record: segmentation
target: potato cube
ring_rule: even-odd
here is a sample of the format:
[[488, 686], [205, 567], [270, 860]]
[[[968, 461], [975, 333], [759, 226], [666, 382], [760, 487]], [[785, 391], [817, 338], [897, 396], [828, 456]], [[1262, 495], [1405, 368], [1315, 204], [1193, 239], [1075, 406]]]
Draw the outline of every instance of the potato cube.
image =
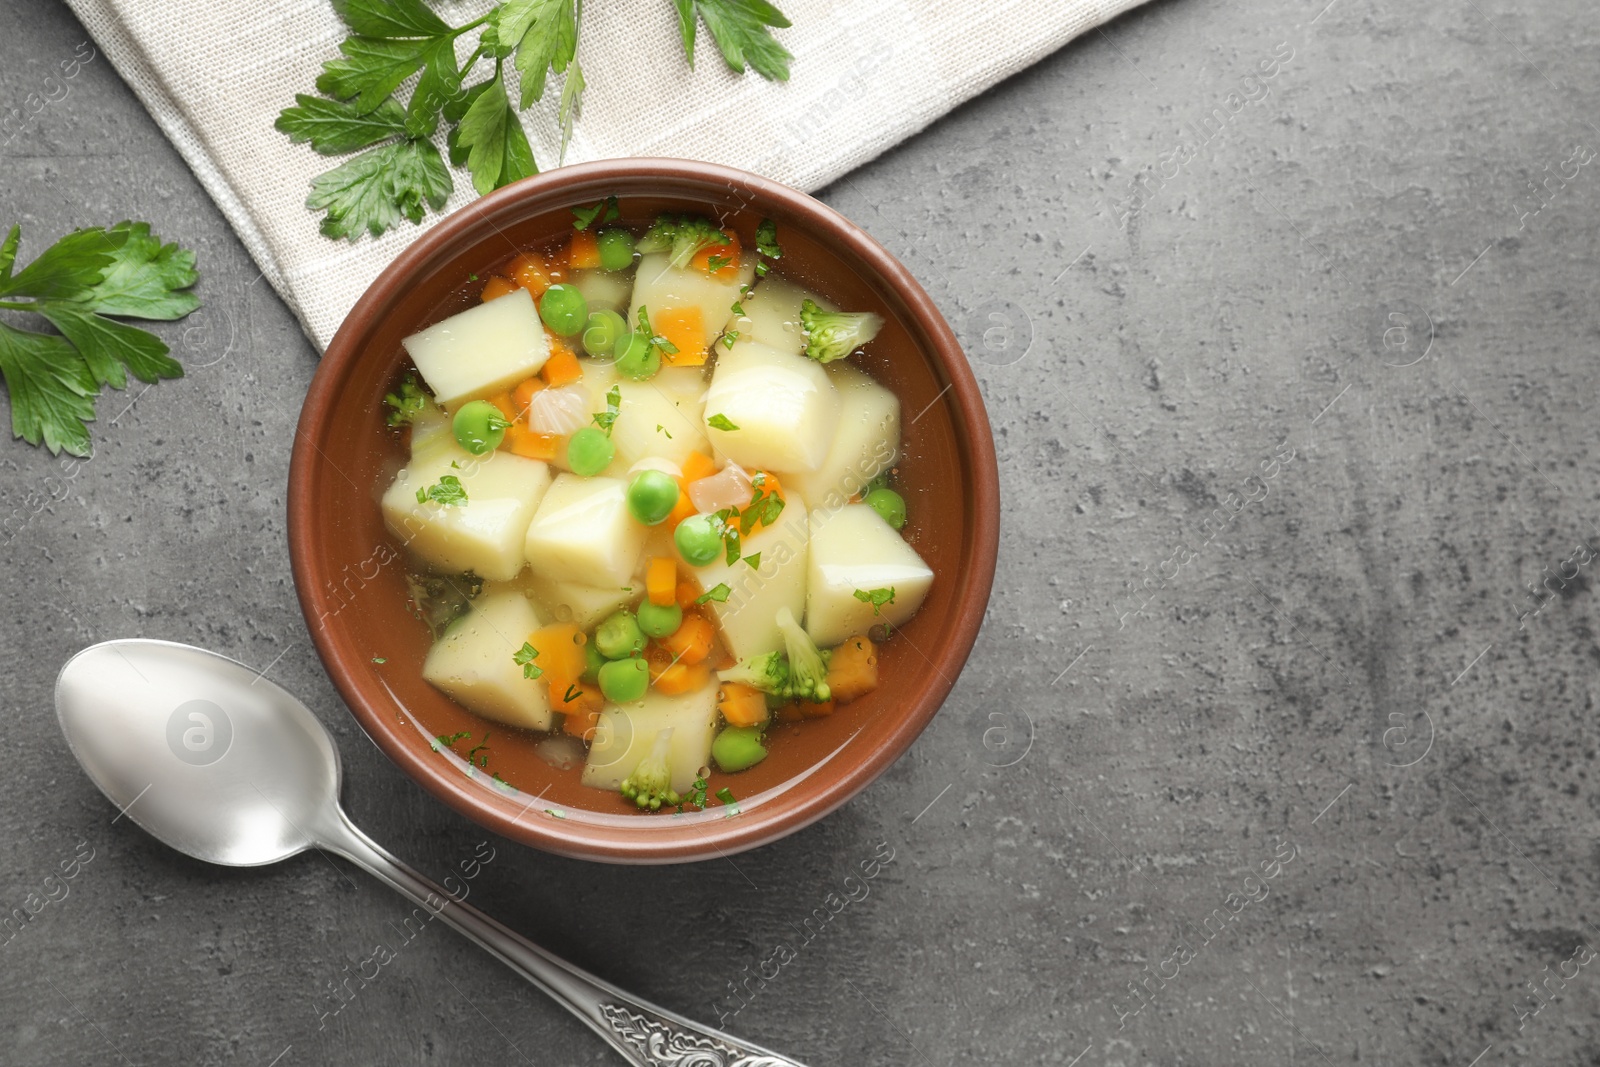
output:
[[564, 472], [553, 480], [527, 529], [524, 553], [535, 574], [549, 579], [601, 587], [621, 587], [629, 584], [644, 544], [646, 528], [633, 519], [626, 506], [624, 480], [606, 477], [587, 478]]
[[826, 370], [841, 398], [839, 420], [827, 455], [815, 471], [778, 471], [782, 486], [795, 488], [814, 508], [833, 510], [845, 504], [850, 498], [862, 492], [872, 479], [892, 466], [898, 454], [900, 442], [900, 405], [894, 394], [863, 371], [843, 360], [826, 365]]
[[757, 284], [751, 294], [738, 302], [745, 314], [731, 316], [727, 329], [738, 332], [737, 344], [749, 342], [758, 343], [787, 352], [803, 354], [806, 344], [806, 338], [801, 325], [800, 313], [804, 299], [811, 299], [825, 311], [837, 310], [836, 306], [818, 294], [776, 275], [768, 275]]
[[713, 277], [700, 268], [670, 268], [668, 253], [653, 253], [641, 257], [637, 270], [628, 317], [629, 326], [637, 326], [640, 306], [646, 307], [654, 324], [657, 314], [679, 310], [696, 312], [702, 325], [703, 352], [709, 351], [728, 321], [732, 305], [740, 299], [740, 288], [753, 280], [757, 256], [751, 251], [742, 255], [738, 272], [729, 278]]
[[532, 596], [550, 618], [557, 622], [571, 622], [586, 631], [621, 607], [640, 598], [643, 593], [643, 581], [637, 581], [621, 586], [597, 587], [574, 582], [556, 581], [536, 576], [530, 584]]
[[[728, 565], [723, 556], [709, 566], [694, 569], [694, 578], [706, 591], [724, 583], [730, 591], [726, 602], [708, 601], [706, 606], [714, 612], [728, 649], [736, 658], [745, 659], [785, 647], [783, 638], [775, 620], [779, 609], [787, 606], [797, 620], [805, 610], [809, 523], [805, 498], [784, 487], [785, 505], [775, 522], [742, 539], [741, 558]], [[743, 558], [760, 553], [760, 569], [752, 568]]]
[[[389, 531], [421, 559], [442, 572], [472, 571], [488, 580], [508, 580], [524, 567], [524, 543], [528, 528], [552, 480], [547, 463], [497, 451], [475, 457], [451, 441], [434, 440], [400, 472], [382, 498], [381, 507]], [[444, 476], [457, 476], [468, 499], [463, 504], [418, 503], [417, 492], [438, 484]]]
[[642, 700], [624, 705], [608, 704], [601, 714], [582, 776], [583, 785], [614, 791], [652, 750], [657, 734], [664, 729], [673, 730], [668, 750], [668, 762], [671, 772], [671, 788], [686, 795], [698, 775], [699, 768], [708, 765], [717, 718], [716, 697], [718, 686], [714, 676], [704, 688], [678, 695], [663, 695], [652, 687]]
[[547, 683], [541, 679], [529, 680], [513, 657], [542, 622], [531, 603], [517, 591], [501, 591], [479, 595], [466, 614], [454, 622], [434, 644], [423, 662], [423, 678], [475, 713], [498, 722], [527, 729], [549, 730], [552, 722]]
[[609, 310], [626, 315], [633, 284], [633, 274], [627, 271], [610, 272], [596, 269], [573, 270], [570, 281], [585, 298], [590, 311]]
[[[829, 453], [840, 412], [840, 395], [821, 364], [805, 357], [758, 344], [740, 344], [720, 354], [706, 395], [704, 409], [710, 443], [722, 454], [749, 469], [806, 472], [815, 471]], [[720, 429], [710, 425], [719, 415], [736, 429]]]
[[[852, 504], [831, 512], [820, 510], [812, 512], [807, 589], [806, 630], [820, 647], [831, 647], [856, 634], [866, 633], [877, 622], [899, 627], [916, 612], [927, 595], [934, 574], [917, 553], [876, 511], [864, 504]], [[880, 589], [893, 589], [894, 601], [877, 607], [856, 597], [857, 590], [866, 593]]]
[[689, 452], [710, 450], [703, 419], [706, 383], [702, 369], [694, 367], [664, 368], [648, 381], [622, 381], [618, 384], [621, 402], [612, 435], [618, 461], [624, 471], [639, 460], [651, 456], [663, 458], [680, 465]]
[[457, 314], [404, 339], [403, 344], [439, 404], [452, 408], [464, 401], [505, 391], [541, 369], [549, 355], [548, 342], [530, 293], [522, 288]]

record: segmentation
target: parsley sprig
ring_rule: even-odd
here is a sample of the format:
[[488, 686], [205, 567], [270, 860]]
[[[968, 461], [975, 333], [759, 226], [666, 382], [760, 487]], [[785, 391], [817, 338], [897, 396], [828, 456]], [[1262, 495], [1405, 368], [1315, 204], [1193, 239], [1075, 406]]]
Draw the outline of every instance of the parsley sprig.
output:
[[[326, 237], [356, 240], [364, 233], [380, 236], [403, 218], [418, 223], [428, 209], [441, 210], [455, 183], [436, 140], [442, 127], [449, 165], [467, 167], [474, 189], [481, 195], [539, 171], [518, 113], [543, 99], [551, 75], [562, 78], [556, 114], [564, 157], [587, 85], [578, 56], [583, 0], [501, 0], [482, 16], [455, 27], [420, 0], [332, 0], [349, 33], [339, 45], [340, 57], [325, 62], [314, 93], [298, 94], [274, 124], [295, 143], [308, 142], [319, 154], [351, 157], [313, 180], [307, 207], [325, 214], [320, 228]], [[692, 69], [699, 25], [703, 23], [731, 69], [742, 74], [747, 68], [770, 80], [787, 81], [791, 56], [770, 32], [791, 24], [768, 0], [672, 0], [686, 57]], [[516, 72], [520, 92], [514, 100], [505, 81], [508, 67]], [[492, 65], [491, 73], [474, 83], [469, 79], [480, 62]], [[397, 90], [414, 77], [409, 96], [401, 100]]]
[[194, 252], [161, 241], [144, 222], [121, 222], [112, 227], [80, 229], [65, 236], [20, 270], [14, 270], [20, 244], [20, 226], [13, 225], [0, 246], [0, 309], [38, 314], [55, 326], [59, 333], [34, 332], [0, 322], [0, 371], [9, 392], [13, 434], [35, 445], [42, 443], [54, 454], [90, 455], [91, 445], [87, 424], [94, 419], [94, 402], [103, 386], [125, 389], [128, 373], [146, 383], [183, 376], [183, 370], [160, 337], [116, 319], [177, 320], [198, 308], [198, 298], [189, 290], [197, 281]]

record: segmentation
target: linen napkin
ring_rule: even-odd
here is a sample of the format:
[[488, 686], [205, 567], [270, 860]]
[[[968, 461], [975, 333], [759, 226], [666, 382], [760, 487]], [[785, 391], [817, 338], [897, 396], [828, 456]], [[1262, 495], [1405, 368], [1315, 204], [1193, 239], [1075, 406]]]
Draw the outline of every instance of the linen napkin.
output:
[[[588, 85], [566, 162], [643, 155], [687, 157], [733, 165], [811, 192], [915, 133], [955, 106], [1142, 0], [780, 0], [793, 25], [776, 36], [795, 56], [789, 83], [731, 73], [702, 26], [692, 72], [685, 63], [672, 4], [664, 0], [589, 0], [584, 9], [579, 55]], [[319, 216], [304, 206], [312, 176], [340, 162], [290, 142], [272, 123], [298, 92], [310, 92], [323, 61], [334, 57], [345, 30], [327, 0], [67, 0], [91, 35], [185, 158], [319, 350], [326, 347], [346, 313], [384, 266], [423, 229], [403, 221], [380, 238], [337, 242], [319, 234]], [[555, 165], [560, 142], [553, 114], [560, 81], [522, 119], [541, 167]], [[459, 25], [488, 9], [489, 0], [457, 0], [436, 7], [446, 20]], [[468, 175], [458, 169], [447, 212], [475, 197]]]

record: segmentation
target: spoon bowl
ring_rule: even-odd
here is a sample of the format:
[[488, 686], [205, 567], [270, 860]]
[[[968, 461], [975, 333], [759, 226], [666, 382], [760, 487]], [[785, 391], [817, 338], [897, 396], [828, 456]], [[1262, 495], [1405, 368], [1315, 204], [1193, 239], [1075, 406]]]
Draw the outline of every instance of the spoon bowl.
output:
[[97, 644], [78, 653], [61, 669], [56, 688], [57, 715], [69, 745], [95, 785], [135, 823], [164, 843], [201, 861], [234, 866], [256, 866], [285, 859], [315, 844], [312, 832], [323, 812], [337, 804], [340, 781], [339, 757], [327, 732], [298, 699], [245, 665], [207, 650], [159, 640], [124, 640]]
[[70, 748], [96, 786], [129, 818], [158, 840], [196, 859], [235, 867], [275, 863], [314, 846], [338, 853], [380, 879], [494, 955], [567, 1008], [636, 1067], [801, 1067], [794, 1061], [699, 1024], [638, 998], [556, 957], [403, 864], [351, 824], [339, 805], [340, 763], [332, 738], [307, 708], [291, 694], [241, 663], [202, 649], [166, 641], [136, 639], [107, 642], [82, 650], [63, 666], [56, 685], [57, 714]]

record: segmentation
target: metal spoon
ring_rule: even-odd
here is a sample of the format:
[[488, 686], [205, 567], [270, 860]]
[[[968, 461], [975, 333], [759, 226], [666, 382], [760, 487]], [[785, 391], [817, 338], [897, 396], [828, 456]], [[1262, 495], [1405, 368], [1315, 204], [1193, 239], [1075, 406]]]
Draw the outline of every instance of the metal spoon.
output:
[[338, 853], [429, 910], [555, 999], [639, 1067], [803, 1067], [795, 1061], [709, 1028], [633, 996], [542, 949], [404, 865], [355, 827], [339, 805], [340, 763], [331, 736], [306, 707], [286, 691], [239, 662], [195, 647], [156, 640], [120, 640], [97, 644], [78, 653], [63, 666], [55, 688], [58, 717], [71, 749], [94, 783], [123, 813], [157, 839], [196, 859], [230, 866], [254, 866], [280, 861], [314, 846]]

